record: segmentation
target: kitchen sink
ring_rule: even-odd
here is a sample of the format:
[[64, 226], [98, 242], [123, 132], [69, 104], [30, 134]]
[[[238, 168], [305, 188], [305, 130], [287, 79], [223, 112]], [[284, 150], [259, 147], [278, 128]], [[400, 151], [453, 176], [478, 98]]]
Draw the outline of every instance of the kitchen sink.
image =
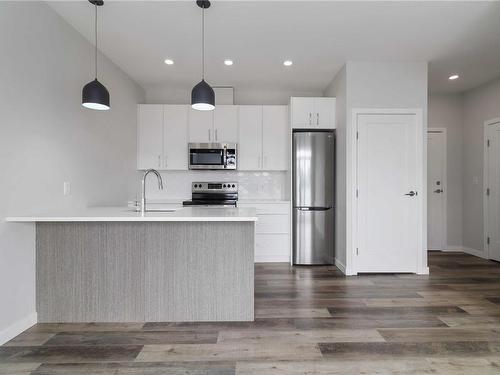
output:
[[[181, 208], [149, 208], [144, 211], [146, 212], [153, 212], [164, 213], [175, 212]], [[139, 207], [134, 207], [136, 208], [131, 208], [130, 211], [139, 212], [141, 211]]]

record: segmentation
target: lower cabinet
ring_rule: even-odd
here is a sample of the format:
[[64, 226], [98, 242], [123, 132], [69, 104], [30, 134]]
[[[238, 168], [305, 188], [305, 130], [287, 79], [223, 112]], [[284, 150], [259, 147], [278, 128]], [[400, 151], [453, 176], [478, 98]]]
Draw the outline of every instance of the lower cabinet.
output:
[[255, 262], [290, 262], [290, 216], [289, 212], [290, 202], [285, 201], [280, 202], [266, 203], [259, 202], [251, 203], [250, 202], [238, 203], [238, 207], [255, 208], [257, 212], [258, 220], [256, 224], [255, 253]]

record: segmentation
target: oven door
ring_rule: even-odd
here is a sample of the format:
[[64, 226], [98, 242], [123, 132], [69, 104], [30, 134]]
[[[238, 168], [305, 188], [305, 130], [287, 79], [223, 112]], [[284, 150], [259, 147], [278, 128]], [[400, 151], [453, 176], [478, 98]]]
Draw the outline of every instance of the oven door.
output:
[[189, 169], [225, 169], [226, 159], [226, 149], [219, 147], [215, 147], [208, 143], [199, 143], [195, 144], [191, 143], [189, 145]]

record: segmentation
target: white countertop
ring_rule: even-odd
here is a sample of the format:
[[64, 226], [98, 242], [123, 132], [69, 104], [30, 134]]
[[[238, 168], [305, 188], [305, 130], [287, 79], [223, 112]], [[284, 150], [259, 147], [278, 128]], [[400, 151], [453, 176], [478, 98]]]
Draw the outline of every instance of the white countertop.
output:
[[263, 199], [240, 199], [238, 200], [238, 204], [289, 204], [290, 202], [289, 200], [275, 199], [267, 199], [261, 198]]
[[221, 221], [227, 222], [238, 221], [257, 221], [256, 211], [252, 208], [217, 208], [195, 207], [186, 207], [177, 209], [173, 212], [147, 212], [143, 215], [139, 212], [134, 211], [130, 208], [124, 207], [95, 207], [76, 211], [50, 212], [27, 216], [13, 216], [5, 218], [7, 222], [128, 222], [132, 221], [143, 222], [154, 222], [158, 221], [183, 222], [192, 221], [205, 222], [212, 221], [216, 222]]

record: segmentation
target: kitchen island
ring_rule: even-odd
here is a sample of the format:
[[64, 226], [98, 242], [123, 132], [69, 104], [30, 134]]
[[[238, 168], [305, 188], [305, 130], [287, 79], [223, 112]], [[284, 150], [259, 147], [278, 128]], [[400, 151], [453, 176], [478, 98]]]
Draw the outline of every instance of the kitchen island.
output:
[[254, 319], [254, 243], [256, 214], [255, 210], [246, 208], [183, 208], [170, 212], [148, 212], [144, 215], [126, 208], [95, 208], [82, 211], [6, 218], [10, 222], [33, 222], [36, 227], [36, 289], [38, 322], [156, 322], [203, 321], [250, 321]]

